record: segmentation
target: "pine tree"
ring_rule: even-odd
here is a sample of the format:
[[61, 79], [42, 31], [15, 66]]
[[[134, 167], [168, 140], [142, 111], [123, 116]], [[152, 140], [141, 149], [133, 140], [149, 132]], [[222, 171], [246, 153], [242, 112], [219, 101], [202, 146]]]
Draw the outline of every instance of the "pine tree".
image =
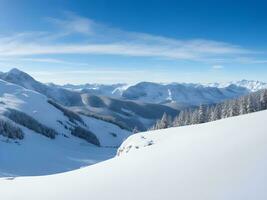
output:
[[204, 105], [200, 105], [199, 109], [198, 110], [198, 123], [205, 123], [207, 119], [206, 114], [206, 109]]
[[176, 116], [173, 121], [173, 124], [172, 124], [174, 127], [183, 126], [185, 122], [185, 114], [184, 116], [185, 111], [181, 111], [179, 114], [179, 115]]
[[216, 105], [211, 115], [211, 121], [215, 121], [221, 119], [222, 117], [222, 108], [220, 104], [219, 104], [217, 105]]
[[158, 120], [156, 123], [151, 129], [152, 130], [164, 129], [172, 126], [171, 118], [165, 113], [164, 113], [161, 120]]
[[211, 120], [212, 118], [212, 114], [214, 110], [214, 106], [210, 106], [206, 108], [206, 122], [209, 122], [213, 120]]
[[189, 109], [190, 110], [185, 110], [184, 115], [185, 115], [184, 124], [182, 125], [190, 125], [191, 119], [191, 115], [192, 111]]
[[198, 114], [199, 114], [198, 110], [194, 110], [196, 111], [193, 111], [192, 115], [191, 113], [190, 124], [198, 124], [199, 123], [199, 119]]
[[193, 110], [189, 109], [184, 110], [179, 113], [172, 122], [170, 118], [165, 112], [161, 120], [158, 120], [153, 129], [158, 129], [167, 128], [171, 126], [183, 126], [193, 124], [205, 123], [206, 122], [218, 120], [224, 118], [245, 114], [261, 110], [267, 109], [267, 90], [263, 90], [258, 92], [247, 95], [234, 100], [229, 100], [218, 104], [214, 106], [208, 106], [200, 105], [198, 109]]
[[250, 113], [254, 112], [254, 108], [252, 95], [249, 95], [246, 99], [246, 109], [247, 113]]
[[169, 127], [169, 118], [166, 113], [164, 113], [160, 122], [160, 129], [164, 129]]
[[267, 108], [267, 90], [263, 90], [261, 93], [260, 98], [260, 106], [261, 110], [266, 110]]
[[247, 114], [247, 103], [246, 105], [247, 100], [246, 102], [246, 97], [243, 97], [239, 100], [239, 104], [240, 112], [239, 112], [241, 115], [246, 114]]
[[232, 102], [231, 100], [230, 107], [230, 117], [237, 116], [239, 115], [240, 108], [239, 107], [238, 100], [233, 100]]
[[175, 127], [176, 127], [180, 126], [179, 117], [181, 115], [181, 111], [179, 115], [178, 115], [174, 118], [172, 126]]
[[228, 100], [227, 102], [223, 103], [222, 108], [221, 118], [226, 118], [230, 116], [230, 108]]

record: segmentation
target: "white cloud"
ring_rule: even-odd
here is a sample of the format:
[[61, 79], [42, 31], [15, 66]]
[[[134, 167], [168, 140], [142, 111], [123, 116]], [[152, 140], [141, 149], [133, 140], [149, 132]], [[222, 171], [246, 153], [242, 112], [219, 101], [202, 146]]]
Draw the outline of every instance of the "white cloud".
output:
[[[90, 19], [77, 16], [72, 13], [66, 13], [65, 18], [60, 19], [54, 18], [48, 18], [49, 22], [57, 25], [60, 29], [55, 32], [39, 32], [19, 33], [12, 36], [4, 36], [0, 37], [0, 58], [13, 57], [27, 57], [28, 61], [39, 62], [46, 62], [63, 63], [68, 61], [51, 59], [49, 55], [78, 54], [116, 55], [125, 56], [153, 57], [165, 59], [186, 60], [202, 62], [212, 62], [215, 60], [222, 62], [231, 60], [238, 62], [235, 57], [247, 57], [256, 55], [254, 51], [236, 45], [223, 42], [199, 39], [185, 40], [179, 40], [171, 38], [142, 33], [124, 31], [97, 23]], [[67, 37], [74, 33], [84, 35], [76, 42], [63, 42], [60, 37]], [[48, 56], [47, 58], [31, 58], [31, 56], [44, 56]], [[258, 61], [254, 58], [249, 59], [251, 60]], [[244, 62], [244, 59], [240, 61]]]
[[63, 30], [60, 31], [64, 31], [69, 34], [77, 32], [75, 33], [89, 34], [93, 34], [94, 32], [94, 26], [96, 26], [96, 23], [92, 20], [91, 19], [78, 16], [70, 12], [65, 12], [65, 18], [63, 19], [49, 17], [47, 20], [52, 23], [58, 27], [59, 27]]
[[222, 69], [225, 67], [221, 65], [213, 65], [212, 68], [213, 69], [217, 70]]

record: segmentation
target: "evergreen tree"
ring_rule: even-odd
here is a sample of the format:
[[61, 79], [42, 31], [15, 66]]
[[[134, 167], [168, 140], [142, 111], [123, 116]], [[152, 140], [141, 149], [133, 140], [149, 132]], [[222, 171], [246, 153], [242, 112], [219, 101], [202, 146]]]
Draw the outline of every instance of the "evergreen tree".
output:
[[254, 112], [254, 108], [252, 95], [249, 95], [246, 99], [246, 109], [247, 113], [250, 113]]
[[247, 103], [246, 98], [247, 97], [243, 97], [239, 100], [239, 104], [240, 112], [238, 113], [242, 114], [240, 115], [247, 114], [247, 108], [246, 103], [247, 105], [246, 101]]
[[160, 129], [163, 129], [168, 127], [168, 117], [166, 113], [164, 113], [161, 120], [159, 126], [160, 124]]
[[199, 122], [199, 118], [198, 114], [199, 114], [198, 110], [194, 110], [196, 111], [193, 111], [192, 115], [191, 113], [190, 124], [198, 124]]
[[267, 90], [263, 90], [263, 91], [252, 93], [246, 96], [238, 98], [239, 99], [229, 100], [218, 104], [214, 106], [208, 106], [200, 105], [198, 109], [190, 110], [192, 109], [187, 109], [180, 112], [178, 116], [177, 115], [172, 123], [171, 119], [165, 112], [161, 120], [158, 120], [153, 129], [158, 129], [167, 128], [171, 126], [183, 126], [193, 124], [205, 123], [206, 122], [218, 120], [224, 118], [245, 114], [261, 110], [267, 109]]
[[220, 104], [216, 105], [212, 113], [211, 114], [211, 121], [215, 121], [221, 119], [222, 117], [222, 108]]
[[179, 115], [176, 116], [173, 121], [173, 126], [176, 127], [185, 125], [185, 111], [181, 111], [179, 114]]
[[230, 116], [230, 108], [229, 103], [227, 100], [224, 104], [223, 102], [222, 108], [220, 109], [222, 109], [221, 118], [226, 118]]
[[204, 105], [200, 105], [199, 109], [198, 110], [198, 123], [205, 123], [207, 121], [206, 110], [205, 106]]
[[263, 110], [267, 109], [267, 90], [263, 90], [260, 95], [260, 106], [261, 110]]
[[230, 117], [237, 116], [239, 115], [239, 111], [240, 111], [238, 100], [233, 100], [230, 104]]

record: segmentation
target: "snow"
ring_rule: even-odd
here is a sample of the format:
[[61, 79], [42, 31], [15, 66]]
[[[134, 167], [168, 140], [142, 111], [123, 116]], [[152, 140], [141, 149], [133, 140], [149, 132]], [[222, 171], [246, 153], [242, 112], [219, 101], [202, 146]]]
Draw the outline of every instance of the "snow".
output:
[[234, 85], [236, 86], [245, 88], [252, 92], [255, 92], [260, 90], [265, 89], [267, 88], [267, 83], [261, 82], [262, 81], [246, 80], [243, 80], [239, 81], [233, 81], [225, 83], [210, 83], [205, 85], [205, 86], [212, 87], [224, 88], [230, 86], [230, 85]]
[[[96, 199], [100, 200], [125, 199], [129, 200], [144, 199], [163, 200], [161, 199], [175, 200], [179, 199], [188, 200], [196, 199], [201, 200], [225, 200], [250, 199], [265, 200], [267, 196], [266, 186], [267, 182], [267, 174], [266, 170], [267, 164], [267, 137], [265, 120], [267, 116], [267, 111], [260, 112], [199, 125], [161, 130], [151, 132], [135, 134], [123, 143], [122, 148], [131, 145], [139, 146], [138, 150], [134, 148], [130, 151], [114, 158], [101, 163], [70, 172], [48, 176], [9, 178], [0, 178], [0, 194], [2, 199], [13, 200], [17, 199], [24, 200], [45, 200], [49, 199], [66, 200], [80, 199], [78, 200]], [[143, 145], [150, 140], [154, 140], [152, 145]]]
[[94, 133], [99, 140], [102, 147], [97, 147], [83, 140], [71, 135], [70, 130], [66, 129], [59, 121], [68, 126], [73, 123], [59, 110], [55, 107], [47, 102], [48, 98], [40, 93], [26, 89], [22, 87], [0, 80], [0, 117], [9, 109], [15, 109], [25, 113], [44, 125], [55, 130], [60, 134], [53, 140], [32, 131], [23, 126], [17, 125], [22, 129], [25, 134], [25, 139], [18, 141], [8, 140], [2, 137], [0, 139], [0, 177], [11, 176], [44, 175], [58, 173], [76, 169], [96, 163], [113, 157], [116, 153], [116, 148], [132, 133], [124, 130], [113, 124], [85, 116], [81, 116], [87, 127], [80, 125]]
[[[133, 100], [137, 100], [148, 103], [163, 103], [169, 102], [181, 104], [198, 105], [208, 103], [217, 103], [223, 100], [231, 99], [237, 97], [247, 94], [250, 92], [255, 92], [259, 90], [267, 88], [267, 83], [259, 81], [247, 80], [243, 80], [239, 81], [234, 81], [222, 83], [210, 83], [206, 84], [196, 83], [169, 83], [171, 84], [164, 83], [142, 82], [138, 83], [134, 85], [120, 84], [108, 85], [90, 84], [80, 85], [69, 85], [69, 87], [76, 88], [84, 88], [78, 90], [85, 93], [89, 93], [124, 99]], [[67, 88], [67, 86], [62, 86], [63, 88]]]
[[120, 128], [117, 126], [111, 123], [108, 123], [104, 121], [93, 118], [83, 116], [83, 119], [85, 123], [89, 126], [89, 130], [97, 135], [98, 139], [100, 140], [101, 146], [108, 147], [119, 147], [123, 141], [127, 139], [131, 133], [131, 132], [128, 131]]
[[137, 100], [143, 102], [150, 103], [163, 104], [171, 102], [179, 104], [193, 106], [191, 105], [198, 106], [201, 104], [209, 104], [218, 103], [228, 99], [239, 97], [245, 95], [249, 93], [249, 90], [247, 88], [241, 87], [234, 85], [229, 85], [226, 87], [222, 87], [214, 86], [212, 87], [207, 85], [179, 83], [165, 84], [146, 82], [142, 82], [128, 88], [122, 93], [122, 97], [129, 100]]
[[8, 143], [5, 137], [0, 140], [0, 177], [8, 177], [45, 175], [59, 173], [81, 168], [110, 158], [114, 156], [116, 152], [116, 148], [100, 148], [74, 137], [70, 138], [58, 137], [54, 140], [39, 135], [30, 130], [27, 130], [27, 134], [25, 140], [15, 142], [10, 139]]

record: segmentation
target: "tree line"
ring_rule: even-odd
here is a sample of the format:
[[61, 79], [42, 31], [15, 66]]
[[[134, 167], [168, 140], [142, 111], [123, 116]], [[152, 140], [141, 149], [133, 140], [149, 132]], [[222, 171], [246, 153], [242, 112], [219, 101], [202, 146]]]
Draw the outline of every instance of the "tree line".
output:
[[204, 123], [218, 120], [226, 118], [255, 112], [267, 109], [267, 90], [262, 90], [249, 94], [250, 95], [243, 96], [237, 99], [229, 100], [213, 105], [201, 105], [196, 108], [189, 108], [181, 111], [178, 116], [173, 119], [165, 113], [163, 114], [162, 119], [158, 120], [154, 126], [150, 129], [153, 130], [162, 129], [172, 127], [176, 127]]

